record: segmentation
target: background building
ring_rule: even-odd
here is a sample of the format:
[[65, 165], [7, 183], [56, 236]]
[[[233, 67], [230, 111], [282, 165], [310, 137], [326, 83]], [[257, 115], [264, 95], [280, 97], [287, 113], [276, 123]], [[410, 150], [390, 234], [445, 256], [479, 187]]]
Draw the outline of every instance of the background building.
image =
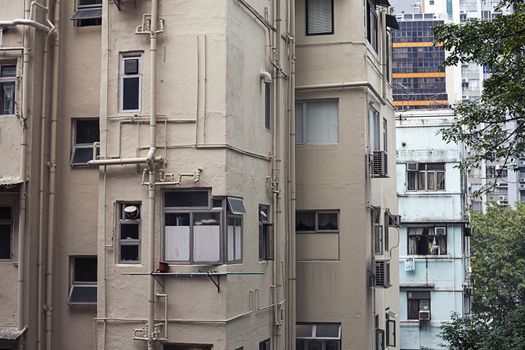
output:
[[0, 348], [5, 349], [232, 349], [311, 349], [319, 343], [326, 349], [399, 349], [399, 300], [397, 268], [397, 227], [394, 158], [394, 115], [391, 107], [389, 25], [396, 27], [395, 18], [387, 16], [387, 1], [280, 0], [104, 1], [18, 1], [0, 0], [0, 160], [4, 165], [0, 171]]
[[439, 336], [441, 323], [448, 320], [453, 312], [462, 315], [469, 312], [471, 290], [469, 271], [469, 234], [465, 197], [466, 175], [457, 167], [465, 155], [462, 145], [444, 143], [438, 131], [452, 123], [453, 115], [452, 110], [434, 110], [405, 112], [398, 114], [396, 147], [398, 155], [397, 162], [397, 183], [399, 203], [399, 211], [402, 216], [399, 245], [400, 249], [399, 269], [400, 273], [401, 327], [401, 349], [440, 349], [443, 342]]

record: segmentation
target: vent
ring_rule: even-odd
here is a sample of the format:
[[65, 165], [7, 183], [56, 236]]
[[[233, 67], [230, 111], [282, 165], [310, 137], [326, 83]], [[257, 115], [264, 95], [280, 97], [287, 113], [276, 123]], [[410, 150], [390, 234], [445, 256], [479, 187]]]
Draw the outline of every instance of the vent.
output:
[[375, 261], [375, 286], [378, 287], [388, 288], [391, 286], [390, 279], [390, 261], [388, 260], [378, 260], [380, 261]]
[[435, 227], [435, 235], [446, 235], [446, 227]]
[[418, 169], [418, 164], [416, 163], [407, 163], [407, 170], [410, 171], [417, 171]]
[[382, 178], [387, 177], [387, 154], [383, 151], [373, 151], [372, 160], [372, 176], [374, 177], [378, 177]]

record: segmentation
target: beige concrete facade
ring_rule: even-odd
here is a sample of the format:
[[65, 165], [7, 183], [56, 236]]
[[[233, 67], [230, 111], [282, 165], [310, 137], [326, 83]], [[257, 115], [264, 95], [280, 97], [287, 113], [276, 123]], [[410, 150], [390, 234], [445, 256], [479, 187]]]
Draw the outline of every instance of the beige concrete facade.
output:
[[[398, 314], [398, 270], [392, 268], [390, 289], [375, 287], [375, 259], [388, 259], [397, 267], [397, 230], [384, 223], [385, 209], [396, 215], [394, 119], [390, 88], [386, 78], [385, 27], [382, 7], [378, 7], [380, 46], [377, 54], [366, 40], [365, 3], [360, 0], [334, 0], [333, 35], [305, 36], [305, 0], [139, 0], [101, 1], [95, 9], [102, 20], [71, 20], [86, 1], [0, 1], [0, 67], [16, 66], [15, 113], [0, 114], [0, 208], [10, 208], [9, 218], [0, 215], [0, 224], [9, 229], [10, 258], [0, 259], [0, 349], [258, 349], [269, 339], [272, 349], [295, 349], [296, 323], [341, 325], [340, 349], [375, 349], [376, 329], [385, 329], [386, 309]], [[295, 103], [324, 99], [337, 101], [337, 142], [330, 144], [295, 144]], [[388, 145], [380, 145], [388, 153], [388, 178], [372, 178], [370, 172], [369, 107], [378, 111]], [[302, 211], [336, 211], [338, 232], [296, 235], [295, 209]], [[389, 234], [390, 249], [375, 257], [371, 208], [381, 208], [381, 220]], [[98, 136], [80, 129], [98, 120]], [[274, 257], [260, 257], [260, 244], [267, 244]], [[128, 93], [137, 98], [138, 106], [125, 109]], [[98, 164], [89, 164], [90, 152], [99, 147]], [[126, 216], [123, 208], [137, 207], [140, 217]], [[89, 265], [96, 258], [96, 281], [91, 281]], [[241, 198], [246, 210], [234, 211], [234, 198]], [[168, 264], [168, 273], [157, 273], [161, 261]], [[131, 245], [133, 258], [122, 259]], [[208, 205], [196, 204], [204, 194]], [[130, 224], [135, 231], [125, 236]]]

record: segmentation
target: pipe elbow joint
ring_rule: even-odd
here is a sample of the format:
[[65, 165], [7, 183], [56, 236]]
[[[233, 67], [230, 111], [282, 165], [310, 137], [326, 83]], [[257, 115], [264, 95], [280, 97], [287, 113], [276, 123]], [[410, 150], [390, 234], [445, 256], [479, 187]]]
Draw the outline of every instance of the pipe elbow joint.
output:
[[272, 76], [269, 72], [263, 71], [261, 71], [260, 74], [260, 78], [265, 84], [269, 84], [272, 83]]

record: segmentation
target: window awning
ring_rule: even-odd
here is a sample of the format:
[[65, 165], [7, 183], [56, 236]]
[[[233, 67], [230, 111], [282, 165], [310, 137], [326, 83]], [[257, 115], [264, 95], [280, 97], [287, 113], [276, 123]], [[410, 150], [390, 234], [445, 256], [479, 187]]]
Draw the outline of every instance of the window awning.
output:
[[0, 340], [12, 341], [16, 341], [26, 330], [28, 328], [24, 327], [23, 329], [19, 329], [16, 327], [0, 327]]
[[391, 28], [394, 29], [399, 29], [399, 24], [395, 16], [394, 15], [386, 14], [386, 25]]
[[91, 7], [89, 8], [78, 8], [75, 13], [71, 18], [71, 20], [97, 19], [102, 17], [102, 7]]
[[380, 6], [384, 6], [389, 7], [391, 6], [388, 0], [377, 0], [375, 1], [376, 5]]
[[9, 187], [15, 185], [21, 184], [24, 181], [18, 177], [4, 177], [0, 175], [0, 187]]

